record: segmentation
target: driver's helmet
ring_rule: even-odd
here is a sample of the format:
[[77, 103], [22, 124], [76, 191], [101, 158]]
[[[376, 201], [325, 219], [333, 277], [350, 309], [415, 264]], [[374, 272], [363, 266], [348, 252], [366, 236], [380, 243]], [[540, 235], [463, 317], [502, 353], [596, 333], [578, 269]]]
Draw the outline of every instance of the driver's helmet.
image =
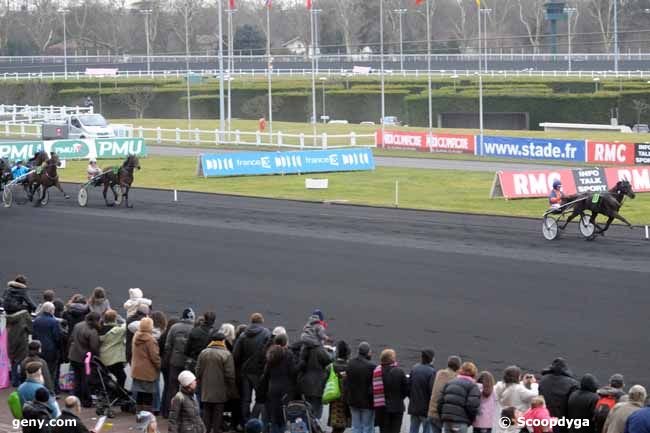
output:
[[91, 158], [90, 160], [89, 158], [89, 163], [92, 164], [97, 162], [95, 158]]
[[552, 185], [553, 187], [553, 189], [559, 189], [562, 185], [561, 181], [559, 180], [555, 180]]
[[23, 162], [23, 160], [21, 159], [17, 159], [15, 162], [16, 165], [24, 163]]

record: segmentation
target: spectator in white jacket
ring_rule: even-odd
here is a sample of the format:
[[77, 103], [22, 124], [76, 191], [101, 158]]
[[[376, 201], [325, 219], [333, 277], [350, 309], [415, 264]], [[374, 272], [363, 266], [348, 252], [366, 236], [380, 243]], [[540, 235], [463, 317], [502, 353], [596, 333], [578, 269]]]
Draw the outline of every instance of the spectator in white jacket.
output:
[[531, 400], [538, 395], [537, 385], [533, 374], [525, 374], [522, 381], [521, 374], [521, 370], [516, 366], [511, 366], [504, 369], [503, 380], [497, 383], [494, 390], [498, 401], [502, 408], [513, 407], [520, 412], [524, 412], [530, 409]]

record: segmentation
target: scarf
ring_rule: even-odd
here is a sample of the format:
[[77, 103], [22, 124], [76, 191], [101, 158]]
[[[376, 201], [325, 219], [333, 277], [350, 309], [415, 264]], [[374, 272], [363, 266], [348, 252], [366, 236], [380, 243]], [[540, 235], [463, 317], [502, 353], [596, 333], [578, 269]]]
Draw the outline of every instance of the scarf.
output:
[[225, 348], [225, 344], [223, 341], [215, 340], [211, 342], [210, 342], [208, 346], [209, 347], [218, 347]]
[[[374, 408], [385, 407], [386, 404], [384, 391], [383, 372], [383, 368], [381, 364], [374, 369], [372, 377], [373, 403]], [[399, 365], [395, 362], [389, 365], [392, 367], [396, 367]]]

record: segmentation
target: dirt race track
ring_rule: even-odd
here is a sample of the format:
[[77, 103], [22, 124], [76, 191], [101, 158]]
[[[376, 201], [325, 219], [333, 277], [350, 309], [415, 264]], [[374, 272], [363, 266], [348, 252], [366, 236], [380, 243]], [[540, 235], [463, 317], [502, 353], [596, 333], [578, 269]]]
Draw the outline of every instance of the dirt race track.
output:
[[158, 308], [173, 314], [190, 305], [200, 311], [215, 309], [219, 321], [245, 320], [252, 311], [263, 311], [269, 326], [287, 325], [293, 340], [312, 309], [321, 308], [329, 318], [331, 335], [355, 345], [366, 338], [377, 351], [386, 346], [395, 347], [403, 366], [410, 367], [422, 348], [434, 347], [439, 367], [448, 355], [457, 353], [500, 376], [503, 368], [513, 363], [538, 372], [557, 355], [565, 356], [577, 375], [594, 372], [603, 383], [614, 372], [625, 373], [628, 383], [650, 384], [650, 371], [641, 367], [650, 356], [646, 326], [650, 283], [650, 242], [644, 241], [642, 232], [617, 227], [594, 242], [583, 241], [573, 225], [558, 242], [542, 239], [539, 220], [462, 215], [181, 193], [179, 203], [173, 203], [171, 191], [132, 190], [133, 209], [103, 207], [99, 190], [91, 191], [88, 209], [76, 205], [76, 186], [66, 186], [73, 196], [69, 202], [53, 191], [48, 207], [16, 206], [0, 210], [1, 233], [5, 248], [0, 255], [0, 277], [6, 281], [18, 271], [29, 275], [36, 299], [44, 288], [55, 287], [62, 298], [78, 292], [88, 295], [96, 285], [105, 286], [116, 308], [126, 300], [128, 287], [141, 287]]

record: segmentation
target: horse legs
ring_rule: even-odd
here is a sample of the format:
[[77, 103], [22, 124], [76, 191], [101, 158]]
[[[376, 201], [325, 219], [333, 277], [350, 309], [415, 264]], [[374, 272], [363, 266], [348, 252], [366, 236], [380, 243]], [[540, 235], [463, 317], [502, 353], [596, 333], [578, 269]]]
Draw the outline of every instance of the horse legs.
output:
[[571, 221], [577, 216], [582, 214], [582, 213], [579, 209], [575, 208], [574, 209], [572, 212], [572, 213], [567, 219], [559, 228], [562, 230], [564, 230]]
[[106, 181], [103, 186], [103, 197], [105, 201], [105, 203], [107, 207], [111, 207], [114, 206], [114, 203], [109, 203], [107, 199], [107, 192], [109, 187], [109, 183], [110, 182]]
[[621, 215], [617, 212], [615, 212], [613, 216], [610, 218], [614, 219], [614, 218], [618, 219], [624, 223], [630, 228], [632, 229], [633, 228], [632, 224], [628, 221]]
[[130, 186], [126, 185], [125, 184], [123, 191], [123, 196], [126, 208], [133, 208], [133, 204], [129, 205], [128, 200], [128, 196], [130, 188]]
[[118, 196], [114, 185], [113, 185], [110, 187], [112, 192], [114, 196], [114, 201], [117, 201]]
[[60, 182], [57, 180], [54, 186], [62, 193], [63, 193], [65, 199], [69, 199], [70, 197], [62, 188]]

